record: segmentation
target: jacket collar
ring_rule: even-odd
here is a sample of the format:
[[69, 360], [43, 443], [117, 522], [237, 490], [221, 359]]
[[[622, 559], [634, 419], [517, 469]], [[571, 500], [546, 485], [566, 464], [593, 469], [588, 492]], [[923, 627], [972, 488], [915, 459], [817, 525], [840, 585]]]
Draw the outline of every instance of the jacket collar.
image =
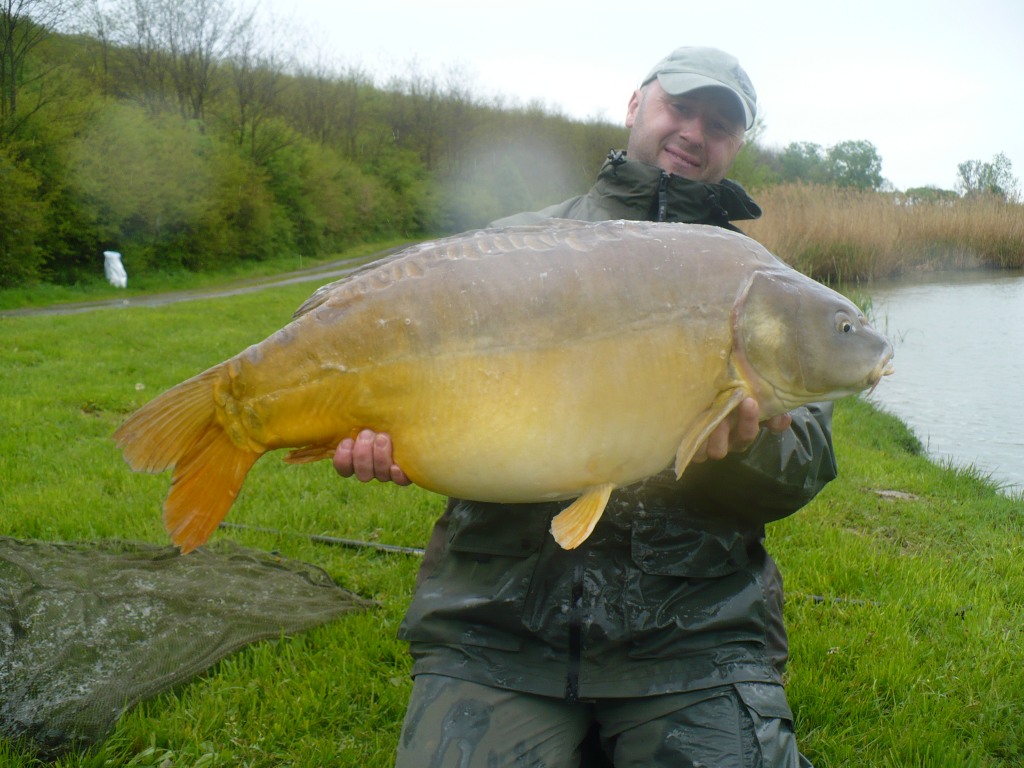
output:
[[606, 207], [616, 209], [617, 218], [713, 223], [721, 225], [733, 220], [747, 220], [759, 218], [762, 213], [760, 208], [739, 184], [727, 179], [718, 184], [694, 181], [668, 173], [654, 166], [627, 159], [624, 152], [612, 151], [604, 164], [591, 193], [601, 196]]

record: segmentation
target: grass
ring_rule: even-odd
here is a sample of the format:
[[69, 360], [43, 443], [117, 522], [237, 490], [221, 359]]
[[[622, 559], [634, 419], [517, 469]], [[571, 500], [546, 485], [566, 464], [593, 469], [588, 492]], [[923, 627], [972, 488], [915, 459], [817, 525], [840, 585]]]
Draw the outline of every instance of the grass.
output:
[[[976, 471], [938, 466], [923, 457], [919, 443], [898, 420], [858, 400], [846, 400], [837, 409], [836, 430], [841, 477], [801, 513], [769, 526], [768, 546], [786, 576], [792, 656], [788, 684], [802, 750], [821, 768], [877, 766], [1012, 766], [1024, 763], [1024, 722], [1018, 712], [1024, 681], [1024, 499], [1002, 495]], [[73, 541], [111, 537], [166, 543], [158, 513], [169, 480], [129, 472], [109, 437], [122, 418], [158, 392], [275, 331], [311, 291], [311, 285], [291, 285], [258, 293], [151, 308], [114, 309], [70, 316], [0, 318], [0, 503], [6, 536]], [[322, 566], [343, 586], [380, 601], [380, 607], [294, 637], [248, 647], [194, 682], [142, 704], [122, 718], [112, 737], [101, 746], [56, 763], [62, 768], [249, 766], [253, 767], [391, 766], [410, 685], [406, 649], [395, 637], [418, 567], [417, 557], [323, 546], [299, 536], [234, 529], [216, 534]], [[341, 481], [326, 464], [289, 467], [269, 456], [255, 466], [229, 520], [294, 533], [322, 534], [422, 547], [443, 502], [426, 491]], [[0, 743], [0, 767], [21, 768], [38, 765], [27, 751]]]
[[921, 455], [914, 439], [900, 422], [857, 399], [840, 406], [835, 427], [841, 475], [808, 509], [769, 528], [769, 545], [786, 577], [792, 657], [789, 688], [803, 747], [818, 765], [925, 766], [1012, 766], [1024, 761], [1024, 724], [1017, 715], [1013, 692], [1024, 682], [1022, 639], [1024, 612], [1024, 563], [1018, 555], [1024, 540], [1024, 500], [995, 493], [992, 484], [974, 470], [936, 466]]

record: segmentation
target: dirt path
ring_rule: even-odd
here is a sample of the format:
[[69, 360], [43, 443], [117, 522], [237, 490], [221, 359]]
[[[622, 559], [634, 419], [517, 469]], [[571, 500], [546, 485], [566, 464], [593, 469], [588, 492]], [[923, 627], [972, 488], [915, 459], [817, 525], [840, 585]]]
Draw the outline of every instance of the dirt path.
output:
[[129, 307], [156, 306], [186, 301], [230, 296], [255, 292], [281, 286], [305, 282], [319, 282], [323, 284], [352, 273], [365, 264], [398, 251], [412, 243], [408, 243], [365, 256], [340, 260], [277, 275], [239, 281], [216, 288], [179, 291], [150, 294], [127, 298], [58, 304], [44, 307], [32, 307], [9, 310], [0, 310], [0, 317], [13, 317], [31, 315], [68, 315], [104, 309], [120, 309]]

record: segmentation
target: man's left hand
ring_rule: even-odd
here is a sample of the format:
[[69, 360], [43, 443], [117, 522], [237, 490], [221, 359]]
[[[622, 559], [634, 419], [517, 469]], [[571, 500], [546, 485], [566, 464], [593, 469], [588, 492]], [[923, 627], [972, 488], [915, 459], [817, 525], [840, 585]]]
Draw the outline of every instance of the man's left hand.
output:
[[719, 460], [731, 453], [744, 451], [753, 443], [763, 426], [776, 433], [782, 433], [791, 426], [792, 418], [790, 414], [774, 416], [762, 422], [760, 418], [760, 409], [757, 401], [752, 398], [746, 398], [715, 429], [697, 450], [692, 460], [696, 464], [709, 460]]

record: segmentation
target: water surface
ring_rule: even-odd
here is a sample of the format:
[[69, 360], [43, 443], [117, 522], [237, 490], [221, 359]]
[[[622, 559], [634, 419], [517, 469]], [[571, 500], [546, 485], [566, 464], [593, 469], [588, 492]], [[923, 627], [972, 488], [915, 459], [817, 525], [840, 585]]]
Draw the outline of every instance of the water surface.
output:
[[944, 274], [893, 283], [877, 283], [871, 288], [873, 324], [888, 335], [894, 344], [896, 373], [882, 380], [870, 399], [901, 418], [913, 429], [931, 457], [961, 466], [974, 465], [1013, 492], [1024, 491], [1024, 276], [1020, 271]]

